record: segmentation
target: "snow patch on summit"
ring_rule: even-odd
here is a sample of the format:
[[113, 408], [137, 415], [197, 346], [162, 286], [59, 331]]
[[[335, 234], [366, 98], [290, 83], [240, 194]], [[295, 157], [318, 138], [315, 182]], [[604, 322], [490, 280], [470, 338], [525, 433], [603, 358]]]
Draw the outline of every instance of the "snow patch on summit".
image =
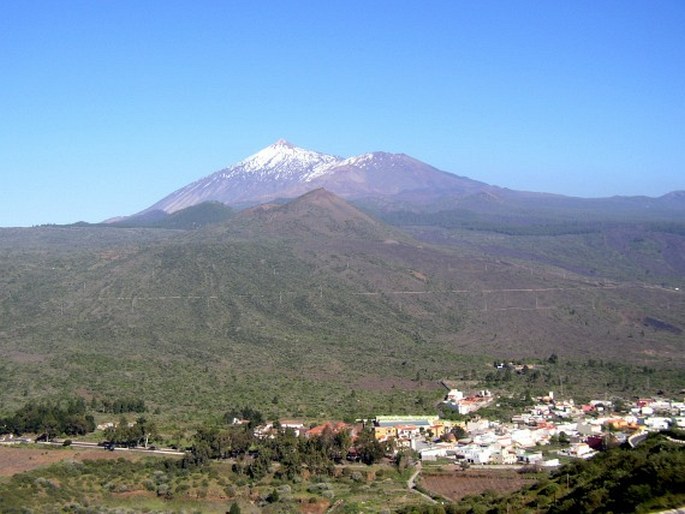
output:
[[280, 140], [250, 156], [231, 167], [221, 172], [221, 179], [230, 179], [244, 174], [257, 175], [262, 179], [289, 180], [294, 180], [302, 182], [308, 182], [319, 176], [323, 175], [328, 169], [339, 164], [343, 160], [335, 156], [304, 149], [293, 145], [284, 140]]
[[365, 168], [372, 164], [375, 158], [375, 153], [366, 153], [361, 155], [348, 158], [339, 163], [342, 166], [353, 166], [361, 168]]
[[362, 169], [394, 168], [405, 165], [407, 164], [406, 157], [402, 154], [395, 154], [384, 152], [371, 152], [348, 158], [341, 162], [341, 166], [350, 166]]

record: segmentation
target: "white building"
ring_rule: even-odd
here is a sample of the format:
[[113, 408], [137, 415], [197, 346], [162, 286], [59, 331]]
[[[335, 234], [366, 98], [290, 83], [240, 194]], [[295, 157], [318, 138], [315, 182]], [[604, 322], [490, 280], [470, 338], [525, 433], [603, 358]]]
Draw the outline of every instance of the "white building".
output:
[[439, 444], [434, 446], [433, 446], [420, 450], [420, 456], [421, 460], [429, 461], [433, 461], [439, 458], [443, 458], [447, 457], [450, 453], [454, 456], [455, 450], [454, 445], [448, 444]]
[[532, 431], [529, 429], [518, 429], [512, 431], [511, 436], [512, 442], [522, 448], [527, 448], [535, 446], [535, 442], [533, 438]]
[[463, 456], [466, 461], [470, 463], [477, 464], [485, 464], [489, 462], [491, 457], [492, 451], [489, 447], [482, 447], [478, 445], [471, 444], [460, 448], [457, 451], [458, 454]]
[[563, 450], [559, 453], [564, 453], [569, 456], [578, 458], [587, 459], [593, 456], [597, 453], [589, 447], [588, 443], [573, 443], [565, 450]]
[[463, 392], [457, 389], [451, 389], [448, 393], [445, 399], [446, 402], [451, 403], [455, 403], [463, 399], [465, 397], [464, 396]]
[[492, 452], [490, 458], [490, 462], [494, 464], [498, 464], [511, 465], [516, 464], [517, 460], [517, 456], [515, 451], [511, 447], [507, 447], [496, 445], [492, 447]]
[[651, 417], [649, 418], [645, 418], [644, 423], [649, 429], [655, 431], [668, 430], [670, 427], [670, 419], [661, 417]]

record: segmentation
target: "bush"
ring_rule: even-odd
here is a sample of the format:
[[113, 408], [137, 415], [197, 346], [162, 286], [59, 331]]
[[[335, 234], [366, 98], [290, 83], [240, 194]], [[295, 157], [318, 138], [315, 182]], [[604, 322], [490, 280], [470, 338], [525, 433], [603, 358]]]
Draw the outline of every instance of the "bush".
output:
[[283, 485], [276, 488], [276, 490], [280, 496], [292, 494], [292, 488], [288, 485]]
[[313, 493], [330, 490], [333, 487], [328, 483], [324, 482], [320, 482], [318, 483], [312, 484], [308, 487], [308, 491]]
[[171, 490], [168, 484], [164, 483], [157, 486], [157, 491], [156, 489], [157, 496], [164, 497], [165, 497], [171, 493]]

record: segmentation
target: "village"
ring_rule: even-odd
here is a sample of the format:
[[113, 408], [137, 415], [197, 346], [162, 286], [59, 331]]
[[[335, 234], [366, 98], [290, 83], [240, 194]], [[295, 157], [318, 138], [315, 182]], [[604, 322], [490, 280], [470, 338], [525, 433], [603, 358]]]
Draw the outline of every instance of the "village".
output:
[[[488, 390], [475, 391], [469, 394], [457, 389], [450, 389], [440, 405], [448, 411], [456, 413], [461, 420], [444, 419], [437, 415], [380, 415], [370, 419], [359, 419], [354, 424], [334, 420], [310, 426], [301, 420], [284, 419], [255, 426], [252, 433], [257, 440], [270, 439], [285, 431], [291, 431], [296, 437], [311, 438], [328, 434], [349, 433], [352, 445], [346, 458], [351, 461], [358, 460], [354, 441], [363, 429], [372, 429], [374, 438], [387, 449], [386, 456], [391, 458], [404, 451], [410, 451], [423, 462], [442, 460], [463, 466], [480, 465], [513, 467], [530, 466], [554, 468], [571, 458], [588, 459], [599, 451], [625, 443], [634, 447], [650, 433], [676, 428], [685, 428], [685, 401], [676, 401], [663, 398], [638, 398], [631, 404], [621, 401], [620, 407], [608, 400], [593, 400], [585, 404], [577, 404], [571, 399], [557, 400], [552, 390], [545, 396], [535, 398], [533, 404], [507, 421], [491, 420], [478, 415], [478, 410], [496, 403], [498, 397]], [[176, 448], [160, 448], [149, 446], [146, 441], [139, 446], [130, 446], [125, 449], [182, 455]], [[0, 438], [0, 444], [32, 443], [31, 437], [15, 437], [10, 434]], [[96, 433], [107, 433], [117, 427], [113, 421], [96, 426]], [[250, 420], [237, 418], [228, 420], [231, 425], [246, 425]], [[111, 451], [124, 449], [112, 443], [99, 444]], [[91, 442], [69, 441], [72, 445], [96, 446]], [[59, 439], [46, 442], [60, 444]]]
[[[490, 391], [483, 390], [468, 394], [453, 388], [445, 396], [443, 404], [458, 413], [471, 415], [467, 421], [453, 421], [434, 415], [396, 416], [388, 415], [362, 420], [355, 424], [331, 421], [311, 427], [298, 420], [281, 420], [256, 427], [254, 435], [261, 439], [272, 437], [279, 431], [291, 429], [297, 437], [316, 437], [327, 431], [334, 434], [348, 430], [353, 440], [363, 427], [372, 427], [376, 440], [386, 444], [393, 456], [404, 450], [413, 450], [423, 462], [442, 459], [466, 466], [475, 465], [524, 466], [556, 467], [569, 458], [588, 459], [600, 451], [625, 443], [635, 447], [650, 433], [676, 428], [685, 428], [685, 402], [658, 398], [640, 398], [630, 405], [623, 404], [619, 413], [612, 401], [596, 400], [578, 405], [572, 399], [556, 400], [553, 392], [537, 399], [533, 405], [507, 422], [489, 420], [476, 415], [478, 410], [498, 400]], [[355, 459], [354, 446], [348, 456], [349, 461]], [[546, 447], [555, 447], [554, 452], [543, 451]], [[235, 425], [246, 421], [234, 419]]]
[[[352, 422], [326, 421], [317, 423], [281, 418], [266, 423], [259, 412], [249, 407], [225, 413], [221, 426], [202, 427], [192, 436], [193, 446], [175, 446], [161, 436], [150, 433], [144, 415], [130, 422], [122, 415], [117, 423], [103, 416], [84, 439], [50, 438], [35, 432], [21, 436], [9, 434], [0, 439], [0, 445], [19, 445], [23, 448], [5, 450], [18, 464], [39, 457], [43, 463], [65, 458], [62, 450], [43, 452], [44, 446], [70, 446], [74, 456], [82, 454], [84, 459], [123, 463], [139, 459], [141, 454], [157, 455], [165, 460], [151, 459], [165, 468], [154, 473], [177, 473], [180, 478], [212, 473], [224, 482], [223, 489], [214, 489], [208, 477], [204, 487], [185, 482], [171, 491], [167, 482], [157, 484], [144, 477], [126, 482], [126, 487], [163, 500], [197, 501], [201, 491], [213, 490], [222, 501], [233, 501], [235, 505], [265, 507], [280, 501], [322, 505], [326, 509], [350, 500], [351, 489], [388, 487], [404, 496], [431, 505], [462, 501], [465, 490], [478, 494], [497, 484], [498, 490], [516, 491], [535, 477], [554, 477], [554, 469], [577, 459], [586, 459], [621, 445], [642, 456], [654, 441], [647, 439], [650, 433], [668, 431], [662, 436], [680, 445], [684, 444], [676, 429], [685, 429], [685, 401], [670, 400], [663, 396], [635, 398], [631, 401], [599, 399], [579, 404], [569, 398], [560, 399], [551, 391], [542, 397], [526, 398], [527, 407], [495, 420], [491, 413], [509, 398], [484, 389], [469, 391], [451, 388], [436, 407], [440, 415], [381, 415]], [[118, 439], [118, 433], [138, 434], [127, 442]], [[360, 502], [375, 502], [371, 495], [362, 493]], [[599, 457], [599, 462], [617, 453], [609, 451]], [[303, 497], [292, 495], [296, 488]]]

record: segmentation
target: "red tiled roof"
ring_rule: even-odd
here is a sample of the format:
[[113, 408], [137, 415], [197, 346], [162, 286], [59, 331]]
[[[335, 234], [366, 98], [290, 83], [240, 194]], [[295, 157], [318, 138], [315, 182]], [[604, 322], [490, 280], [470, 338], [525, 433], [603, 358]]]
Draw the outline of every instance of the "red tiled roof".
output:
[[352, 428], [347, 423], [341, 422], [326, 422], [326, 423], [316, 426], [310, 429], [306, 433], [307, 437], [316, 437], [321, 436], [326, 429], [329, 429], [332, 433], [337, 433], [343, 430]]

